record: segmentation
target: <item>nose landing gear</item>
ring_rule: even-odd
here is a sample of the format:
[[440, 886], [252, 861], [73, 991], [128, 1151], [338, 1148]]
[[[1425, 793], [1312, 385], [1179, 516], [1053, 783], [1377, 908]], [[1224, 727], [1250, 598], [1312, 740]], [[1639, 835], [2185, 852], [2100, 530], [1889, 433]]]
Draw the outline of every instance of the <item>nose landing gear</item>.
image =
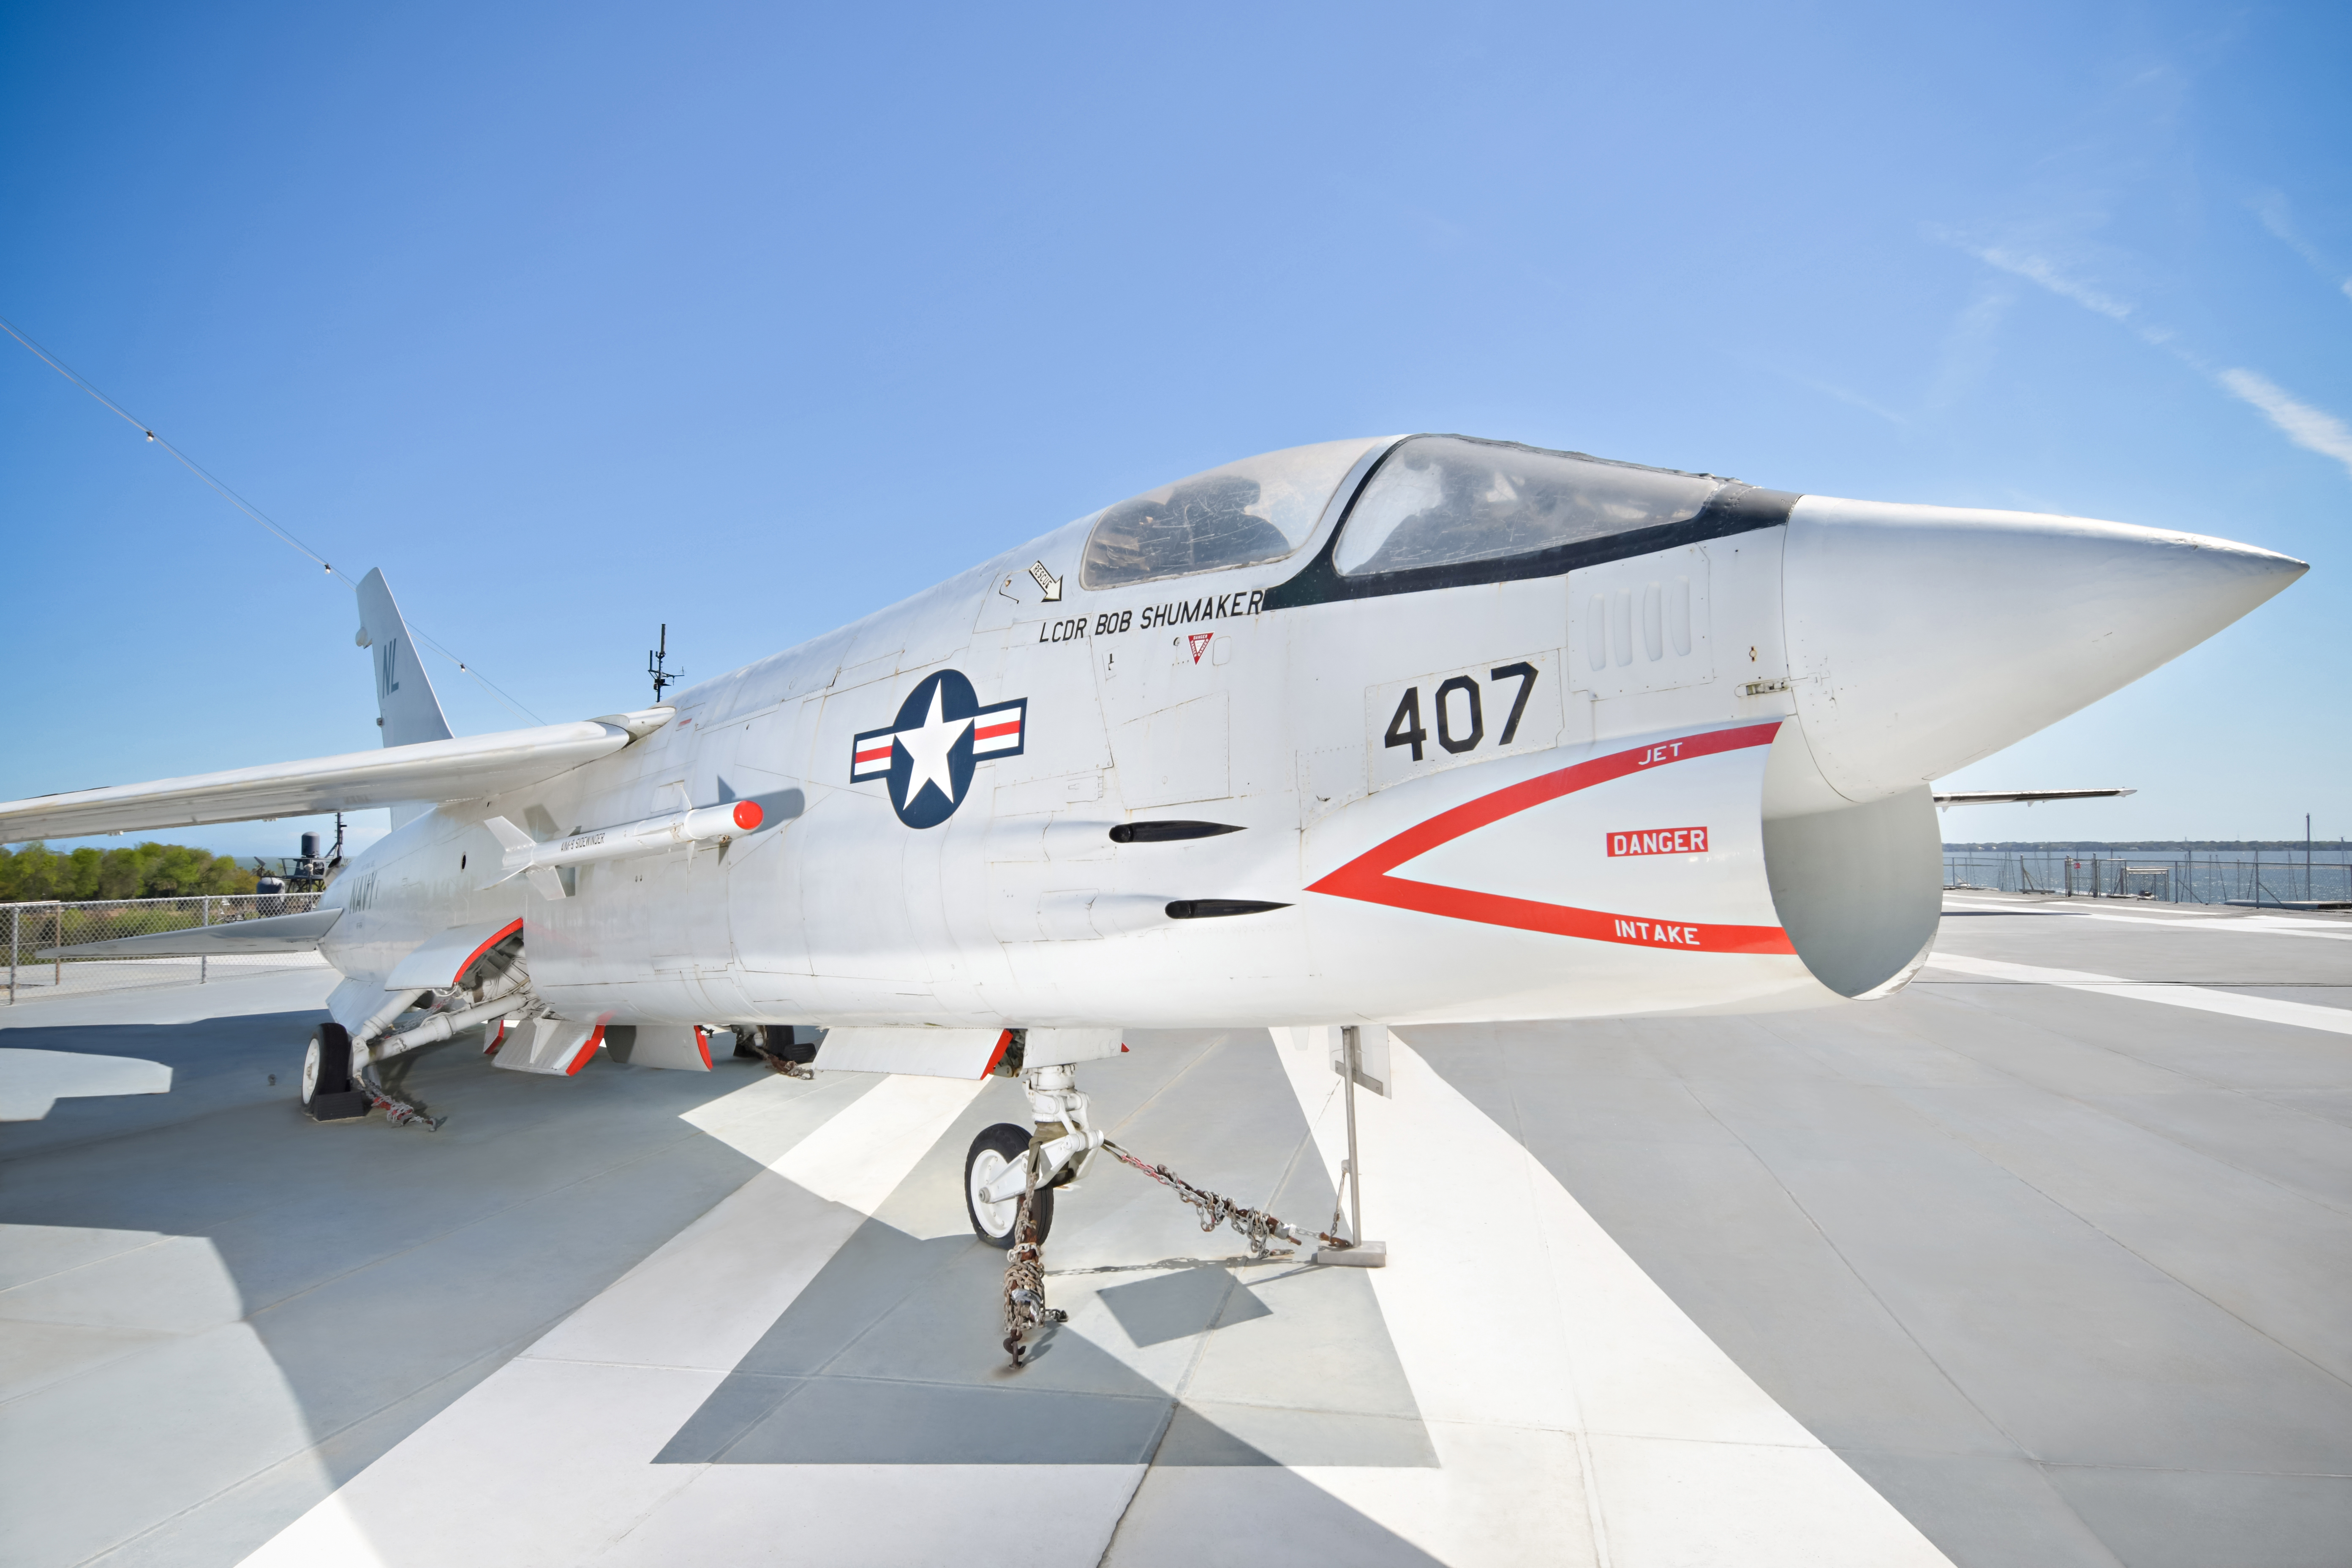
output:
[[1104, 1143], [1103, 1133], [1090, 1125], [1089, 1100], [1075, 1089], [1076, 1067], [1065, 1064], [1030, 1068], [1023, 1075], [1031, 1105], [1034, 1132], [1011, 1122], [992, 1125], [976, 1136], [966, 1156], [967, 1210], [975, 1234], [992, 1246], [1008, 1250], [1016, 1245], [1016, 1224], [1021, 1200], [1026, 1195], [1040, 1245], [1051, 1228], [1055, 1190], [1076, 1184]]
[[[1008, 1250], [1014, 1245], [1016, 1223], [1025, 1184], [1032, 1134], [1014, 1123], [997, 1123], [983, 1130], [973, 1141], [966, 1161], [967, 1212], [976, 1236], [992, 1247]], [[1049, 1188], [1034, 1194], [1032, 1208], [1040, 1242], [1051, 1227], [1054, 1194]], [[1003, 1198], [992, 1196], [996, 1182], [1011, 1172], [1016, 1189]]]
[[[1092, 1126], [1089, 1100], [1076, 1089], [1073, 1065], [1039, 1065], [1022, 1072], [1031, 1106], [1034, 1131], [1013, 1123], [992, 1124], [976, 1136], [967, 1153], [965, 1179], [968, 1215], [975, 1234], [991, 1246], [1008, 1251], [1003, 1304], [1006, 1350], [1015, 1368], [1026, 1363], [1031, 1332], [1067, 1321], [1067, 1313], [1046, 1303], [1041, 1247], [1052, 1224], [1055, 1192], [1076, 1184], [1099, 1152], [1107, 1152], [1197, 1209], [1203, 1233], [1227, 1225], [1248, 1239], [1252, 1258], [1291, 1255], [1292, 1248], [1320, 1243], [1313, 1261], [1377, 1267], [1385, 1262], [1385, 1247], [1328, 1232], [1310, 1232], [1188, 1183], [1163, 1165], [1149, 1164]], [[1353, 1195], [1354, 1140], [1350, 1100], [1349, 1193]], [[1349, 1061], [1354, 1062], [1354, 1030], [1349, 1029]]]

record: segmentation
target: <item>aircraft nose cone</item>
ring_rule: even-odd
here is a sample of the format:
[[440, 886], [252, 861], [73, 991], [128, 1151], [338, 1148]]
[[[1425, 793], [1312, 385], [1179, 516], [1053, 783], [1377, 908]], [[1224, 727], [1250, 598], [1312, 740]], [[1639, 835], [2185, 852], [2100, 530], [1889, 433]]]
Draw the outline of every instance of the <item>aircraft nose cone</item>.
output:
[[1875, 503], [1807, 495], [1791, 510], [1783, 560], [1783, 605], [1791, 686], [1801, 726], [1824, 777], [1847, 798], [1864, 802], [1916, 787], [2041, 730], [2179, 656], [2277, 594], [2308, 569], [2304, 562], [2221, 539], [2068, 516]]

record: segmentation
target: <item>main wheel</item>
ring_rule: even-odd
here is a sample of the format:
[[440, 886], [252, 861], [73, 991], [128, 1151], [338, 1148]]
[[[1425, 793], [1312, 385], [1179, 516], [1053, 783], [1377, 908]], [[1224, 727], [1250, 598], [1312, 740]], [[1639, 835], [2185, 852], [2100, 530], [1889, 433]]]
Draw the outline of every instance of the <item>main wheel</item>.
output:
[[308, 1043], [302, 1069], [300, 1088], [301, 1102], [308, 1107], [320, 1095], [342, 1093], [351, 1090], [350, 1071], [351, 1044], [348, 1033], [341, 1025], [331, 1022], [317, 1026]]
[[[1015, 1243], [1014, 1229], [1021, 1206], [1018, 1195], [990, 1203], [981, 1196], [982, 1191], [1009, 1167], [1017, 1166], [1027, 1158], [1031, 1137], [1030, 1130], [1013, 1123], [999, 1123], [984, 1129], [974, 1140], [967, 1155], [966, 1185], [968, 1215], [975, 1235], [993, 1247], [1009, 1250]], [[1030, 1200], [1038, 1238], [1042, 1244], [1051, 1228], [1055, 1198], [1050, 1188], [1038, 1190]]]

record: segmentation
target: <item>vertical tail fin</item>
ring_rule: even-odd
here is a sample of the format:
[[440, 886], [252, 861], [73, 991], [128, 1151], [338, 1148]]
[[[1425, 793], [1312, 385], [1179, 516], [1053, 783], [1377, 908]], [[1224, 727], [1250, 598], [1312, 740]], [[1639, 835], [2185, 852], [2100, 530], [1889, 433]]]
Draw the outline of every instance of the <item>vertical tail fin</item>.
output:
[[[452, 733], [418, 652], [381, 570], [372, 570], [357, 587], [357, 598], [362, 624], [354, 640], [372, 653], [383, 744], [388, 747], [452, 738]], [[397, 829], [429, 808], [409, 805], [390, 808], [390, 826]]]
[[453, 738], [434, 689], [381, 569], [372, 570], [357, 587], [362, 626], [356, 642], [372, 652], [383, 745], [394, 746]]

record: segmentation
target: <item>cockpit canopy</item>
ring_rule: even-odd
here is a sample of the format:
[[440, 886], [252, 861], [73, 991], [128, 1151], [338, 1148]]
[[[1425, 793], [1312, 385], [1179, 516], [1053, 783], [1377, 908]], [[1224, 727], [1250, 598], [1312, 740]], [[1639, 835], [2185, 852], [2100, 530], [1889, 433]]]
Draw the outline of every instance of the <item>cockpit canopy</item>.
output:
[[1357, 439], [1300, 447], [1243, 459], [1132, 498], [1102, 512], [1091, 533], [1084, 558], [1082, 582], [1087, 589], [1097, 589], [1282, 559], [1306, 543], [1337, 489], [1360, 458], [1384, 443], [1379, 439]]
[[1359, 467], [1369, 466], [1334, 552], [1333, 563], [1342, 576], [1360, 577], [1522, 555], [1693, 518], [1727, 480], [1467, 437], [1432, 436], [1322, 443], [1250, 458], [1140, 495], [1100, 513], [1086, 548], [1080, 581], [1092, 590], [1279, 560], [1303, 547]]
[[1333, 560], [1344, 576], [1368, 575], [1521, 555], [1695, 517], [1724, 480], [1506, 443], [1448, 436], [1422, 436], [1402, 442], [1378, 466], [1356, 500]]

